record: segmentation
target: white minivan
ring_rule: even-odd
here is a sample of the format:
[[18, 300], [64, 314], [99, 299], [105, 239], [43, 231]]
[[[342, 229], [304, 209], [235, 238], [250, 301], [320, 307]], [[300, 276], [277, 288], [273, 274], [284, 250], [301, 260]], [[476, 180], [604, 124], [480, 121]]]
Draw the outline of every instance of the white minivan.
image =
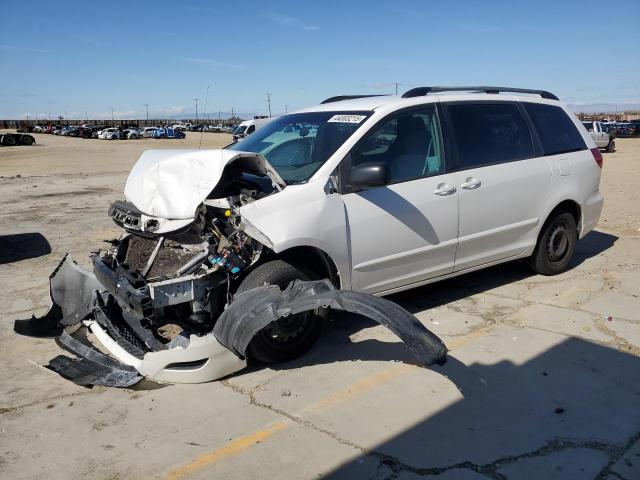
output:
[[[595, 227], [604, 205], [599, 187], [603, 157], [581, 123], [554, 95], [546, 91], [493, 87], [420, 87], [399, 96], [342, 96], [325, 100], [322, 104], [278, 117], [243, 140], [222, 150], [155, 150], [144, 152], [130, 174], [124, 190], [125, 200], [113, 203], [108, 213], [124, 231], [119, 242], [101, 255], [92, 256], [93, 272], [87, 272], [66, 258], [52, 275], [50, 289], [56, 311], [71, 327], [82, 320], [107, 351], [132, 372], [161, 381], [197, 382], [223, 377], [244, 367], [247, 357], [268, 363], [288, 360], [307, 351], [319, 336], [327, 307], [364, 314], [389, 327], [411, 346], [424, 339], [424, 326], [400, 307], [379, 297], [509, 261], [526, 258], [535, 272], [554, 276], [569, 267], [577, 242]], [[158, 332], [167, 324], [180, 323], [180, 336], [168, 339]], [[72, 369], [62, 366], [62, 373], [69, 376]], [[68, 349], [78, 352], [66, 338]]]

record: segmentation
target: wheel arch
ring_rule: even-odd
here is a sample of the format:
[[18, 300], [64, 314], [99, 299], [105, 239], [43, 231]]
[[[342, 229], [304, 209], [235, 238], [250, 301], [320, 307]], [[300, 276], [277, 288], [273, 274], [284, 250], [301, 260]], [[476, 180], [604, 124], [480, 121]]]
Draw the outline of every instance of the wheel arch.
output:
[[322, 278], [328, 278], [337, 289], [342, 288], [341, 276], [335, 262], [328, 254], [318, 247], [310, 246], [294, 246], [278, 253], [273, 253], [273, 258], [281, 259], [299, 267], [309, 269], [318, 274]]
[[544, 227], [555, 214], [562, 211], [566, 211], [572, 214], [576, 222], [577, 229], [579, 235], [582, 230], [582, 211], [581, 207], [579, 203], [572, 199], [564, 199], [558, 203], [549, 212], [546, 216], [544, 221], [541, 225], [538, 235], [537, 239], [539, 240], [540, 236], [544, 230]]

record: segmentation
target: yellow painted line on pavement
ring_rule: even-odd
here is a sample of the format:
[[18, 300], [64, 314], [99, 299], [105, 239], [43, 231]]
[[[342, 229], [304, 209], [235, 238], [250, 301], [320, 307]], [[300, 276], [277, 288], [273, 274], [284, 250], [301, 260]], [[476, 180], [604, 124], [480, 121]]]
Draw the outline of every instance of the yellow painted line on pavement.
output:
[[290, 426], [292, 422], [278, 422], [264, 429], [258, 430], [248, 435], [234, 439], [222, 447], [207, 453], [201, 455], [190, 462], [172, 470], [163, 478], [166, 480], [179, 480], [187, 477], [223, 459], [237, 454], [251, 447], [256, 444], [269, 438]]
[[[241, 437], [234, 439], [218, 449], [205, 453], [191, 461], [170, 471], [162, 480], [181, 480], [222, 460], [240, 453], [246, 450], [260, 442], [268, 439], [292, 425], [293, 421], [289, 420], [276, 423]], [[377, 387], [414, 369], [415, 365], [401, 363], [380, 372], [367, 376], [340, 390], [320, 401], [304, 408], [292, 416], [299, 417], [304, 414], [316, 413], [325, 410], [353, 397], [360, 395]], [[452, 351], [463, 347], [489, 332], [492, 328], [488, 327], [473, 332], [463, 337], [457, 338], [449, 342], [448, 348]]]

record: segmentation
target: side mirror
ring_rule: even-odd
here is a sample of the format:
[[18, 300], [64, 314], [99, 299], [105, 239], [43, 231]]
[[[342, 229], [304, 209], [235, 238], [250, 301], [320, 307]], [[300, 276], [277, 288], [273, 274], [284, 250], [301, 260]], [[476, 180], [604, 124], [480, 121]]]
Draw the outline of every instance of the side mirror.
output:
[[389, 166], [383, 162], [369, 162], [353, 166], [349, 178], [349, 183], [353, 188], [372, 187], [384, 186], [389, 183], [391, 176]]

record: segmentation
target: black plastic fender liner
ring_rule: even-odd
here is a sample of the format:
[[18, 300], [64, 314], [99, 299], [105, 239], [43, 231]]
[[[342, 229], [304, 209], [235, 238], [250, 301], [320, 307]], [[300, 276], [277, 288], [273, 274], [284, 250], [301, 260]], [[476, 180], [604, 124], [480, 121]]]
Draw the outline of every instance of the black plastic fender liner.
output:
[[104, 288], [92, 273], [77, 265], [69, 256], [65, 255], [57, 267], [50, 276], [50, 294], [52, 301], [52, 305], [48, 312], [42, 317], [33, 317], [27, 320], [15, 320], [14, 325], [14, 331], [20, 334], [38, 337], [55, 337], [61, 333], [63, 325], [68, 326], [81, 321], [90, 313], [91, 306], [94, 301], [94, 291], [99, 290], [104, 290]]
[[294, 281], [282, 292], [278, 286], [266, 285], [243, 292], [236, 297], [217, 320], [213, 332], [219, 342], [240, 357], [244, 357], [248, 346], [255, 334], [274, 321], [284, 316], [315, 309], [328, 307], [365, 316], [388, 328], [404, 342], [420, 363], [425, 365], [445, 364], [447, 348], [440, 338], [431, 332], [413, 315], [397, 304], [383, 298], [364, 293], [345, 290], [336, 290], [328, 279], [316, 281]]

